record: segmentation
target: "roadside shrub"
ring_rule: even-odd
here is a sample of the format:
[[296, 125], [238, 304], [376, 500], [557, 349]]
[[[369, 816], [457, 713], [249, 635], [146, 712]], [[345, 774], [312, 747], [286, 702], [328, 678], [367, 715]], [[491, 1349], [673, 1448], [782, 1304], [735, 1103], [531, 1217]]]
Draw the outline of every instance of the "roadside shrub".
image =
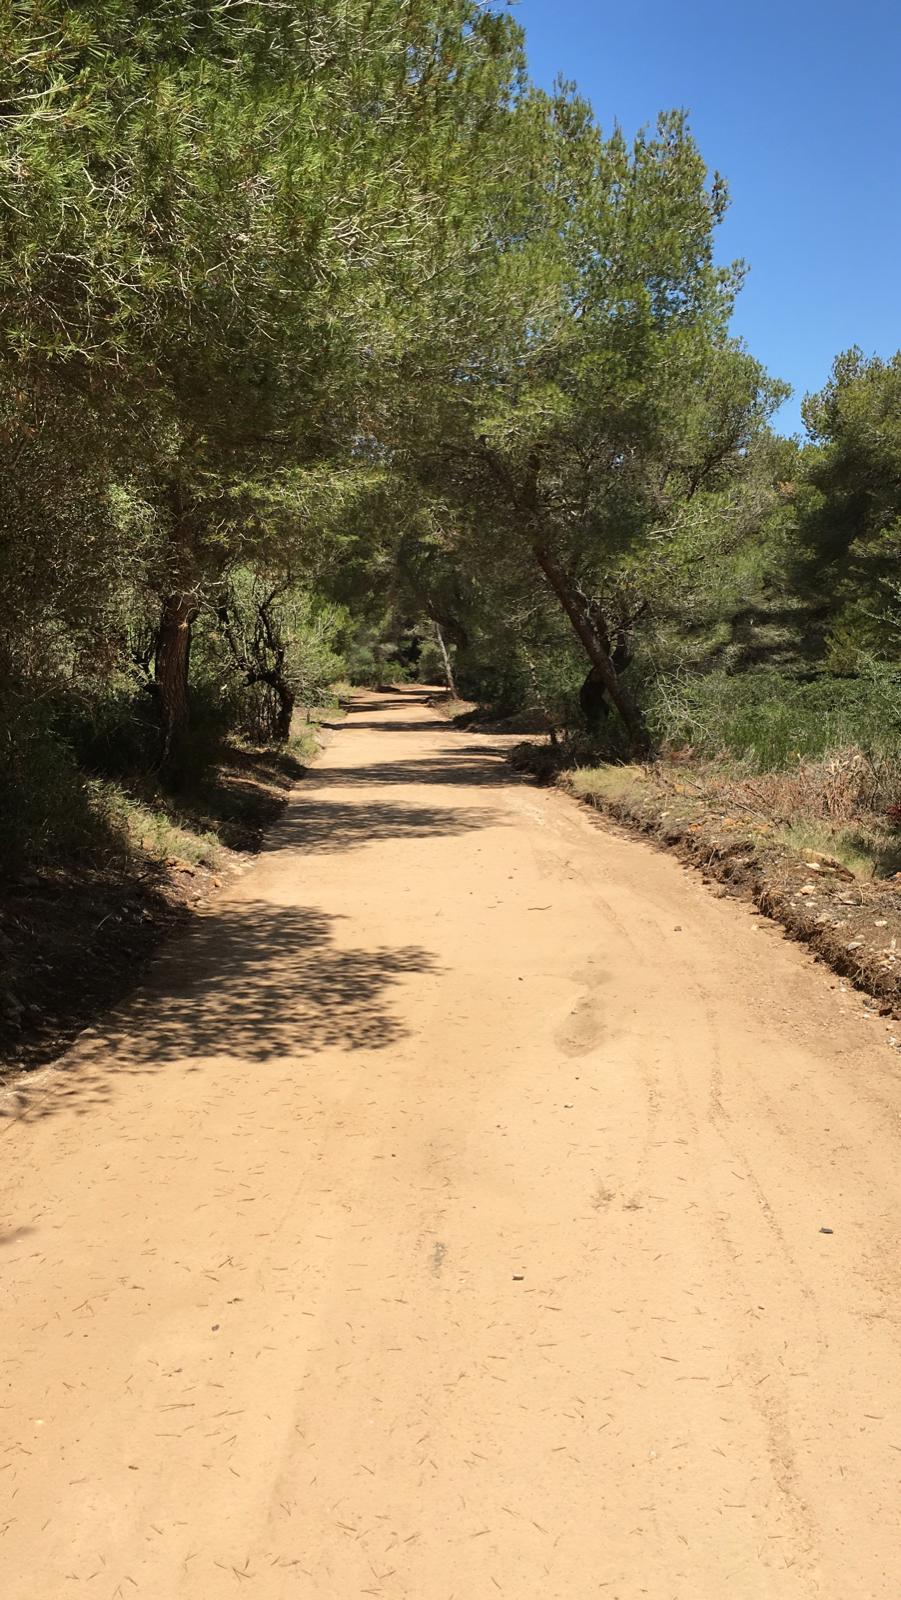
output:
[[159, 754], [160, 732], [153, 698], [147, 686], [122, 671], [104, 685], [94, 684], [60, 699], [55, 720], [59, 734], [71, 749], [77, 762], [90, 774], [117, 777], [145, 770], [153, 765]]
[[11, 704], [8, 696], [0, 714], [0, 877], [16, 877], [26, 865], [42, 863], [64, 855], [71, 859], [106, 848], [112, 842], [104, 819], [92, 804], [90, 787], [79, 768], [72, 749], [46, 719], [21, 703]]
[[901, 674], [876, 668], [856, 679], [841, 679], [824, 675], [808, 681], [788, 679], [774, 671], [730, 676], [722, 673], [658, 681], [652, 692], [650, 722], [661, 745], [689, 746], [699, 753], [714, 756], [728, 754], [742, 759], [759, 772], [782, 769], [802, 759], [812, 759], [853, 747], [868, 756], [893, 761], [901, 759]]

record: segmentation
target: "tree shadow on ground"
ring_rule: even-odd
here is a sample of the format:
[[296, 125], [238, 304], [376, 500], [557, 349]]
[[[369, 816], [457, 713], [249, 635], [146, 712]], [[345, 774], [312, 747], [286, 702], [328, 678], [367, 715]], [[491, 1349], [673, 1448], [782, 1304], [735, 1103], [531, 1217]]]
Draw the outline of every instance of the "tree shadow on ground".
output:
[[[272, 848], [297, 850], [305, 852], [337, 853], [389, 840], [419, 839], [437, 835], [456, 835], [498, 824], [502, 820], [497, 814], [483, 807], [464, 808], [454, 804], [443, 807], [361, 800], [359, 804], [309, 798], [302, 791], [272, 842]], [[336, 787], [344, 777], [348, 786], [353, 786], [355, 769], [348, 769], [346, 775], [336, 769], [333, 774]], [[310, 778], [316, 784], [320, 769], [316, 769]], [[375, 784], [383, 780], [373, 777], [367, 781]]]
[[[162, 934], [189, 915], [185, 906], [171, 904], [156, 881], [164, 876], [162, 862], [153, 867], [152, 881], [133, 885], [119, 876], [102, 892], [95, 875], [69, 873], [58, 882], [41, 882], [27, 893], [27, 927], [21, 907], [16, 925], [19, 946], [23, 947], [32, 921], [40, 940], [29, 994], [36, 1016], [26, 1035], [17, 1035], [7, 1063], [13, 1072], [38, 1067], [56, 1059], [82, 1026], [129, 990]], [[403, 804], [361, 795], [359, 802], [317, 795], [317, 788], [410, 782], [475, 786], [504, 781], [501, 769], [480, 745], [457, 747], [446, 760], [439, 756], [405, 764], [394, 762], [344, 769], [312, 769], [309, 789], [303, 788], [264, 847], [264, 853], [287, 850], [333, 854], [388, 840], [403, 841], [457, 835], [503, 823], [507, 819], [486, 806]]]
[[448, 733], [458, 732], [446, 718], [412, 720], [408, 719], [395, 721], [387, 720], [383, 717], [367, 719], [357, 717], [354, 710], [354, 714], [341, 723], [323, 723], [333, 731], [352, 732], [358, 731], [369, 732], [383, 732], [413, 734], [421, 734], [427, 732], [437, 732]]
[[87, 1049], [67, 1058], [54, 1073], [37, 1081], [19, 1080], [0, 1102], [0, 1117], [37, 1120], [65, 1110], [83, 1115], [110, 1100], [122, 1075], [155, 1073], [165, 1069], [191, 1071], [207, 1058], [229, 1058], [261, 1068], [286, 1058], [297, 1061], [325, 1050], [381, 1050], [397, 1044], [408, 1031], [390, 1008], [390, 992], [407, 977], [436, 972], [434, 957], [420, 946], [346, 948], [335, 942], [342, 919], [311, 908], [275, 907], [266, 902], [248, 901], [224, 907], [193, 926], [163, 958], [151, 984], [133, 999], [126, 1013], [106, 1019], [86, 1042]]
[[[338, 726], [345, 728], [381, 729], [414, 733], [426, 730], [448, 730], [453, 727], [448, 718], [434, 712], [437, 698], [435, 689], [410, 688], [401, 692], [393, 691], [357, 693], [354, 697], [341, 702], [346, 718]], [[386, 720], [386, 712], [404, 712], [403, 720]], [[410, 710], [431, 714], [411, 719]]]
[[437, 785], [471, 787], [495, 787], [508, 786], [522, 781], [506, 763], [506, 750], [490, 746], [473, 745], [453, 748], [444, 753], [426, 757], [339, 767], [317, 766], [310, 771], [309, 782], [316, 790], [329, 788], [376, 787], [383, 785]]
[[[190, 916], [195, 892], [208, 877], [177, 858], [192, 842], [165, 833], [168, 823], [194, 834], [210, 834], [226, 848], [256, 853], [284, 811], [288, 793], [305, 769], [289, 752], [243, 749], [229, 744], [218, 762], [177, 793], [162, 790], [152, 775], [140, 774], [124, 789], [156, 815], [163, 829], [159, 843], [148, 850], [134, 846], [114, 830], [98, 850], [40, 863], [23, 878], [7, 878], [0, 885], [0, 1073], [33, 1069], [57, 1058], [82, 1028], [127, 993], [161, 941]], [[210, 839], [201, 839], [203, 854], [210, 859]]]

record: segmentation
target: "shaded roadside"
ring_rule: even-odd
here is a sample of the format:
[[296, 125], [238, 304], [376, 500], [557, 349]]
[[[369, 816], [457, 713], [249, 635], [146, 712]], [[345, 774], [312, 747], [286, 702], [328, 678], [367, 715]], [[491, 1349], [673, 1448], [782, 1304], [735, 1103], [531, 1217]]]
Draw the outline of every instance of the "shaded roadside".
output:
[[235, 750], [200, 791], [179, 798], [177, 827], [164, 836], [172, 851], [138, 847], [111, 851], [97, 859], [47, 865], [0, 885], [0, 1075], [51, 1063], [85, 1027], [131, 992], [160, 946], [263, 846], [268, 833], [283, 813], [291, 789], [305, 769], [293, 756], [272, 751]]
[[389, 1004], [390, 991], [406, 976], [435, 972], [433, 954], [415, 945], [366, 949], [343, 946], [336, 941], [341, 919], [312, 908], [274, 905], [258, 899], [222, 905], [196, 923], [165, 956], [153, 980], [130, 1001], [127, 1012], [109, 1012], [96, 1026], [87, 1052], [61, 1060], [51, 1074], [19, 1075], [0, 1102], [0, 1121], [39, 1121], [60, 1113], [83, 1116], [113, 1100], [128, 1077], [197, 1072], [205, 1060], [234, 1061], [252, 1069], [255, 1093], [264, 1091], [271, 1070], [327, 1050], [382, 1050], [400, 1042], [406, 1029]]

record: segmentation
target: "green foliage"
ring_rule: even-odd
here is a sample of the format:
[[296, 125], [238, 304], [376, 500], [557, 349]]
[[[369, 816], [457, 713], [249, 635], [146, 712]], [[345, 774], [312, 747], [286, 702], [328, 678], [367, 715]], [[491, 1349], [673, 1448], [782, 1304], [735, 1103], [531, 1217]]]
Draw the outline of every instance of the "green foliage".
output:
[[13, 699], [7, 692], [0, 700], [0, 877], [17, 873], [30, 863], [63, 856], [75, 861], [106, 846], [109, 837], [91, 802], [90, 788], [70, 746], [58, 735], [46, 715], [36, 715], [34, 704]]
[[853, 672], [868, 653], [893, 654], [896, 648], [901, 544], [901, 351], [888, 361], [865, 358], [858, 348], [837, 356], [829, 382], [820, 393], [805, 397], [804, 416], [811, 442], [803, 456], [798, 512], [799, 547], [792, 576], [821, 605], [827, 617], [828, 666], [838, 673]]
[[644, 605], [640, 570], [676, 538], [694, 500], [724, 495], [746, 471], [746, 458], [771, 410], [785, 393], [728, 334], [728, 318], [742, 270], [715, 265], [713, 235], [727, 202], [722, 180], [709, 177], [683, 115], [667, 115], [629, 147], [618, 132], [605, 139], [586, 104], [566, 85], [550, 96], [529, 90], [511, 118], [483, 197], [486, 232], [496, 241], [461, 285], [454, 305], [432, 301], [428, 358], [418, 356], [402, 458], [428, 497], [447, 508], [446, 533], [458, 563], [469, 573], [504, 572], [520, 593], [539, 573], [579, 639], [588, 666], [603, 667], [616, 702], [634, 735], [641, 736], [640, 714], [610, 672], [615, 640]]
[[785, 391], [728, 332], [743, 265], [718, 265], [714, 239], [728, 199], [722, 178], [708, 172], [683, 113], [667, 113], [629, 144], [564, 83], [548, 95], [528, 84], [518, 25], [482, 0], [341, 0], [232, 3], [10, 0], [0, 13], [0, 632], [0, 747], [8, 861], [91, 847], [110, 833], [95, 785], [113, 779], [120, 793], [198, 783], [232, 733], [288, 745], [295, 704], [324, 704], [330, 682], [442, 681], [450, 662], [463, 693], [577, 732], [586, 672], [601, 673], [610, 747], [676, 737], [778, 763], [816, 739], [853, 737], [866, 747], [878, 693], [884, 729], [894, 728], [890, 689], [901, 608], [901, 362], [840, 356], [825, 390], [806, 401], [807, 445], [773, 439], [766, 422]]
[[[204, 759], [229, 724], [272, 733], [276, 679], [289, 695], [321, 698], [328, 675], [339, 670], [342, 619], [322, 596], [347, 580], [346, 546], [362, 576], [366, 537], [347, 520], [379, 474], [362, 449], [388, 368], [410, 341], [417, 284], [451, 268], [470, 246], [467, 203], [479, 180], [471, 154], [505, 115], [522, 69], [520, 30], [475, 0], [340, 0], [200, 6], [192, 0], [105, 0], [86, 8], [51, 0], [11, 0], [0, 15], [0, 444], [0, 575], [6, 600], [0, 626], [7, 762], [22, 803], [21, 839], [65, 833], [25, 805], [27, 766], [36, 788], [65, 789], [46, 769], [69, 771], [147, 772], [165, 758], [171, 780]], [[217, 625], [224, 593], [236, 632], [237, 655]], [[259, 604], [270, 581], [280, 587], [277, 607]]]
[[660, 741], [676, 746], [686, 745], [708, 756], [727, 755], [748, 760], [757, 771], [785, 768], [800, 760], [855, 746], [869, 755], [901, 760], [901, 674], [874, 666], [866, 675], [854, 680], [837, 680], [827, 673], [806, 682], [794, 680], [775, 670], [736, 675], [714, 672], [698, 676], [659, 680], [653, 691], [652, 719]]
[[348, 624], [343, 609], [311, 595], [294, 583], [289, 573], [271, 574], [240, 566], [234, 569], [195, 637], [200, 673], [204, 675], [212, 693], [230, 707], [230, 723], [237, 724], [248, 737], [263, 742], [288, 742], [295, 703], [310, 710], [330, 702], [330, 686], [345, 673], [345, 661], [339, 649]]

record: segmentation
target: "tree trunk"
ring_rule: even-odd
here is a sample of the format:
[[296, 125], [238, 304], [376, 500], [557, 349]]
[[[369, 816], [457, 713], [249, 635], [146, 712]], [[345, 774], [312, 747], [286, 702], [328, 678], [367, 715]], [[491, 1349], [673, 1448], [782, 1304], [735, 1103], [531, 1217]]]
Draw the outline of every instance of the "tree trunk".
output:
[[611, 654], [576, 585], [547, 548], [540, 544], [533, 547], [536, 560], [550, 587], [556, 595], [610, 699], [620, 714], [636, 754], [646, 754], [650, 747], [650, 739], [639, 709], [630, 693], [621, 682], [611, 659]]
[[457, 690], [451, 661], [440, 624], [433, 619], [435, 634], [442, 660], [446, 686], [450, 694], [456, 697]]
[[591, 665], [580, 689], [579, 696], [580, 707], [587, 727], [590, 733], [595, 736], [599, 735], [609, 714], [609, 707], [604, 686], [596, 667]]
[[292, 722], [295, 705], [295, 695], [293, 689], [283, 677], [278, 675], [273, 677], [272, 685], [278, 702], [278, 707], [274, 723], [274, 729], [276, 740], [281, 743], [286, 743], [290, 740]]
[[197, 613], [196, 603], [191, 596], [176, 592], [166, 597], [162, 605], [155, 659], [155, 680], [158, 692], [162, 734], [161, 765], [168, 764], [177, 748], [183, 741], [188, 727], [189, 713], [188, 681], [192, 625]]

